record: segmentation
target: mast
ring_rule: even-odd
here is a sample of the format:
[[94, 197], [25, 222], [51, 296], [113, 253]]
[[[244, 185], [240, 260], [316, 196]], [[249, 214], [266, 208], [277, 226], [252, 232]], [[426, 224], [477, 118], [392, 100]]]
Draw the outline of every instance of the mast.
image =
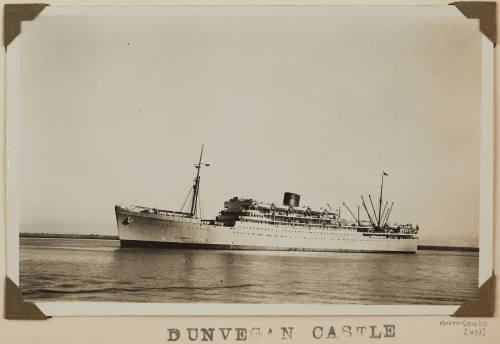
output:
[[197, 173], [194, 182], [192, 191], [193, 193], [191, 204], [191, 209], [190, 214], [192, 217], [196, 217], [198, 198], [199, 193], [200, 175], [200, 170], [203, 165], [205, 166], [209, 166], [209, 164], [202, 164], [202, 158], [203, 154], [204, 144], [202, 144], [199, 161], [195, 166], [196, 170], [197, 168]]
[[369, 198], [373, 212], [374, 217], [374, 221], [372, 222], [376, 223], [377, 226], [379, 226], [379, 224], [377, 220], [377, 216], [376, 213], [372, 200], [371, 196], [369, 193]]
[[393, 207], [394, 203], [393, 201], [388, 211], [386, 217], [385, 215], [384, 225], [388, 223], [389, 217]]
[[378, 221], [379, 227], [381, 223], [381, 211], [383, 192], [383, 184], [384, 176], [389, 175], [384, 171], [383, 171], [381, 179], [381, 185], [379, 201], [379, 206]]
[[[345, 202], [343, 202], [344, 207], [348, 210], [351, 215], [358, 224], [359, 225], [360, 225], [359, 218], [358, 220], [355, 216], [351, 211]], [[359, 212], [359, 208], [358, 206], [358, 210]]]
[[386, 201], [384, 207], [382, 211], [381, 216], [380, 218], [382, 219], [380, 223], [381, 225], [382, 228], [383, 226], [383, 221], [384, 223], [383, 219], [385, 218], [388, 202], [389, 201]]
[[364, 199], [362, 195], [361, 194], [362, 204], [366, 212], [369, 219], [369, 221], [373, 228], [377, 227], [376, 226], [371, 217], [367, 207]]

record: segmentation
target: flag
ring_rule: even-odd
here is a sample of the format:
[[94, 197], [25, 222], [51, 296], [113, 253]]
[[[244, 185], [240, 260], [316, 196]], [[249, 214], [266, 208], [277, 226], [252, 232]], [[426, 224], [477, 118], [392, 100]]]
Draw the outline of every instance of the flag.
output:
[[384, 171], [383, 170], [383, 175], [386, 176], [388, 176], [388, 174]]

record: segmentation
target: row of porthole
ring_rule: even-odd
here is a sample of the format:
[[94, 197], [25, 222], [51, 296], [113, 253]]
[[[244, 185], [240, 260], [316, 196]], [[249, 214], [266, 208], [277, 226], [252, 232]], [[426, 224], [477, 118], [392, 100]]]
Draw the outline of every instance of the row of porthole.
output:
[[[336, 226], [338, 227], [318, 224], [316, 225], [311, 224], [307, 225], [301, 225], [297, 224], [298, 227], [306, 228], [315, 227], [334, 227], [335, 229], [340, 228], [345, 228], [349, 229], [356, 228], [354, 227]], [[263, 223], [255, 222], [250, 222], [253, 223], [255, 225], [259, 225], [264, 224], [276, 226], [290, 226], [295, 227], [293, 223], [291, 224], [287, 223], [283, 224], [277, 223], [271, 223], [267, 222]], [[249, 222], [247, 221], [241, 221], [244, 222]], [[254, 227], [256, 226], [251, 226]]]
[[[294, 236], [295, 237], [290, 237], [282, 235], [281, 236], [275, 235], [272, 236], [277, 237], [285, 238], [302, 239], [313, 239], [324, 240], [324, 238], [318, 237], [312, 238], [300, 237], [298, 238]], [[348, 239], [344, 238], [341, 240], [346, 241], [346, 240], [349, 241], [374, 242], [377, 240], [362, 240]], [[246, 232], [245, 232], [235, 232], [238, 234], [244, 234], [257, 235], [254, 233]], [[267, 236], [271, 237], [271, 235], [269, 234], [265, 236]], [[262, 236], [262, 234], [261, 234], [256, 234], [260, 236]], [[330, 240], [334, 240], [336, 239], [330, 238]], [[209, 229], [204, 229], [207, 230]], [[400, 239], [399, 237], [398, 240]]]
[[[243, 227], [254, 228], [275, 228], [278, 226], [257, 226], [260, 224], [256, 224], [252, 225], [248, 225]], [[336, 227], [338, 228], [328, 228], [322, 230], [337, 231], [343, 228]], [[307, 229], [305, 226], [304, 229]], [[279, 229], [283, 229], [282, 227]], [[349, 232], [354, 232], [352, 231], [351, 231]], [[286, 226], [285, 228], [287, 228]]]
[[[295, 239], [312, 239], [323, 240], [326, 238], [316, 237], [312, 238], [300, 237], [293, 237], [273, 235], [273, 237], [277, 237]], [[341, 240], [345, 241], [349, 241], [366, 242], [376, 242], [376, 240], [366, 240], [362, 239], [360, 240], [344, 238]], [[246, 234], [255, 235], [254, 233], [242, 232], [234, 232], [237, 234]], [[331, 241], [333, 241], [336, 239], [330, 238]], [[258, 234], [256, 235], [262, 236], [262, 234]], [[271, 237], [270, 233], [269, 235], [265, 235]]]
[[[290, 233], [302, 233], [321, 234], [340, 235], [358, 236], [356, 232], [356, 234], [352, 233], [338, 232], [323, 232], [325, 233], [317, 232], [313, 232], [297, 231], [282, 229], [280, 229], [280, 231], [284, 231]], [[247, 226], [242, 226], [239, 228], [245, 228], [257, 230], [276, 230], [273, 228], [262, 228]]]
[[[208, 228], [204, 228], [199, 226], [193, 227], [194, 226], [190, 226], [190, 229], [194, 229], [192, 228], [204, 230], [208, 231]], [[362, 240], [348, 239], [344, 238], [341, 240], [356, 241], [364, 241], [362, 242], [369, 241], [376, 241], [374, 240]], [[246, 234], [262, 236], [262, 234], [258, 234], [248, 232], [248, 233], [235, 232], [238, 234]], [[289, 239], [290, 238], [299, 239], [308, 239], [304, 237], [300, 237], [298, 238], [294, 236], [295, 237], [289, 237]], [[326, 238], [316, 237], [313, 239], [319, 239], [323, 240]], [[288, 237], [288, 236], [285, 236], [281, 235], [280, 237], [284, 238], [288, 238]], [[311, 234], [321, 234], [316, 232], [314, 233]], [[176, 226], [177, 228], [181, 228], [182, 227]], [[402, 239], [398, 237], [397, 239], [399, 240]], [[278, 237], [277, 235], [274, 235], [274, 237]], [[272, 235], [266, 235], [270, 237]], [[331, 238], [330, 240], [336, 240]]]
[[[242, 222], [248, 222], [258, 224], [268, 224], [275, 225], [296, 226], [304, 227], [313, 226], [326, 226], [335, 227], [335, 225], [330, 224], [318, 223], [314, 224], [300, 223], [291, 222], [277, 221], [251, 221], [239, 220]], [[353, 226], [344, 226], [342, 227], [349, 228], [353, 228]]]

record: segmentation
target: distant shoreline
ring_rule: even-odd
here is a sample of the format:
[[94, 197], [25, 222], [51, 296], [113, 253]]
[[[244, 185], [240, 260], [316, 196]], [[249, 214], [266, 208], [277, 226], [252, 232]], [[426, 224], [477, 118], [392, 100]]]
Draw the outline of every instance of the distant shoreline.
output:
[[418, 245], [417, 248], [419, 250], [430, 250], [451, 251], [472, 252], [479, 252], [479, 248], [473, 247], [467, 247], [447, 246], [443, 246], [423, 245]]
[[[35, 238], [56, 238], [79, 239], [88, 239], [111, 240], [119, 240], [119, 237], [115, 235], [109, 235], [87, 234], [60, 234], [38, 233], [20, 233], [18, 237]], [[420, 250], [458, 251], [463, 252], [479, 252], [479, 248], [471, 247], [446, 246], [422, 245], [418, 245], [417, 249]]]
[[109, 235], [87, 234], [61, 234], [39, 233], [19, 233], [19, 237], [42, 238], [57, 238], [80, 239], [90, 239], [113, 240], [119, 240], [119, 237], [114, 235]]

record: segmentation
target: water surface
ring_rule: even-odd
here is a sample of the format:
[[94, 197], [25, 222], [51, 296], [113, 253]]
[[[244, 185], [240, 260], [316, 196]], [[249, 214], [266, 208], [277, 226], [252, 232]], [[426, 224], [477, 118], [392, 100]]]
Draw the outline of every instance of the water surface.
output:
[[478, 253], [472, 252], [434, 251], [420, 251], [416, 254], [287, 252], [120, 248], [118, 240], [31, 238], [20, 238], [20, 283], [26, 300], [145, 302], [262, 303], [386, 304], [437, 304], [444, 305], [459, 304], [478, 296]]

